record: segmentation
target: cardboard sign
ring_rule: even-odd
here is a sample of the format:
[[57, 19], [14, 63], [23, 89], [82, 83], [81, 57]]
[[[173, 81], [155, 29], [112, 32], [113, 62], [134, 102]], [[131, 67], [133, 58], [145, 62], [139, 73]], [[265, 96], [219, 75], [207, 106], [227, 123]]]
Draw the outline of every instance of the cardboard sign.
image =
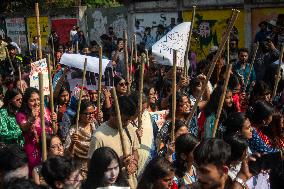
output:
[[177, 50], [177, 66], [179, 67], [183, 67], [184, 63], [184, 57], [187, 45], [189, 31], [190, 29], [191, 22], [183, 22], [175, 27], [157, 42], [152, 46], [152, 53], [156, 60], [158, 64], [173, 66], [173, 50]]
[[49, 85], [48, 71], [46, 59], [41, 59], [41, 60], [31, 63], [31, 67], [30, 78], [30, 87], [33, 87], [39, 89], [39, 78], [38, 74], [41, 73], [43, 74], [43, 91], [44, 95], [48, 95], [50, 94]]
[[166, 116], [168, 115], [169, 111], [170, 110], [161, 110], [163, 111], [149, 112], [153, 121], [156, 123], [160, 131], [161, 128], [164, 124], [166, 120]]

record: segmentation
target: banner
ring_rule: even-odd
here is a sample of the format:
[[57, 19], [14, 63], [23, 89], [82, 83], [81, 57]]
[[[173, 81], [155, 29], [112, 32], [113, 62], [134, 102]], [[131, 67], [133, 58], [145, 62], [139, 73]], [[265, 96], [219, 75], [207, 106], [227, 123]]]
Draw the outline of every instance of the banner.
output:
[[45, 58], [38, 61], [31, 63], [31, 67], [30, 78], [30, 87], [33, 87], [39, 89], [39, 78], [38, 74], [41, 73], [43, 74], [43, 91], [44, 95], [50, 95], [49, 86], [48, 70], [47, 65], [46, 58]]
[[70, 41], [70, 31], [73, 27], [75, 25], [76, 27], [77, 23], [77, 19], [60, 19], [56, 20], [52, 20], [51, 23], [52, 27], [51, 27], [58, 35], [60, 40], [60, 44], [65, 44]]
[[[84, 55], [76, 54], [70, 54], [64, 53], [61, 58], [60, 63], [61, 64], [68, 65], [66, 66], [77, 68], [83, 70], [84, 68], [85, 57], [86, 59], [87, 57], [87, 66], [86, 70], [91, 72], [98, 73], [99, 73], [99, 58]], [[106, 59], [102, 59], [102, 73], [104, 73], [106, 68], [110, 62], [110, 64], [111, 64], [110, 60]]]
[[[40, 17], [40, 23], [41, 39], [42, 47], [45, 47], [47, 43], [47, 39], [50, 31], [48, 20], [48, 17], [46, 16], [42, 17]], [[27, 27], [29, 43], [31, 44], [33, 42], [33, 38], [37, 35], [36, 18], [37, 17], [28, 17], [27, 20]]]
[[25, 23], [25, 19], [23, 18], [7, 18], [5, 19], [6, 23], [7, 35], [11, 38], [13, 42], [17, 43], [20, 48], [26, 48], [27, 46], [26, 30]]
[[0, 34], [4, 39], [6, 35], [6, 28], [5, 19], [2, 17], [0, 17]]
[[157, 42], [152, 46], [152, 53], [156, 60], [158, 64], [173, 66], [173, 50], [177, 50], [177, 66], [179, 67], [183, 67], [184, 63], [184, 57], [187, 45], [188, 37], [189, 32], [191, 23], [189, 22], [185, 22], [176, 26]]
[[169, 111], [167, 110], [161, 110], [163, 111], [149, 112], [153, 121], [155, 122], [159, 129], [160, 130], [164, 124], [166, 120], [166, 116], [168, 115]]

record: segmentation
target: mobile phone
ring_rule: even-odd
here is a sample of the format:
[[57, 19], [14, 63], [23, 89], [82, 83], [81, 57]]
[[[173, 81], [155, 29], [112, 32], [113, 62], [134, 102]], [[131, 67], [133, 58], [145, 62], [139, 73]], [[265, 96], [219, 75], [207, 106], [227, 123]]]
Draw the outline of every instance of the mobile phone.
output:
[[277, 162], [280, 162], [281, 160], [281, 153], [280, 151], [278, 152], [266, 154], [261, 155], [261, 157], [254, 156], [256, 159], [256, 161], [249, 161], [248, 163], [250, 171], [251, 172], [254, 174], [257, 174], [261, 172], [261, 170], [268, 170], [273, 169], [276, 164], [277, 166]]

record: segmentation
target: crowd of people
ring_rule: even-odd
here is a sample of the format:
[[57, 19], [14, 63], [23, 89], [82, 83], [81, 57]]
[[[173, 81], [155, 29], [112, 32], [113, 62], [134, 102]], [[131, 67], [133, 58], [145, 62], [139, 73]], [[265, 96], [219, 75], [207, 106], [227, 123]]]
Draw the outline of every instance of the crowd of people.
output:
[[[274, 87], [277, 73], [277, 60], [279, 60], [281, 45], [270, 39], [273, 32], [258, 33], [256, 39], [259, 43], [259, 49], [254, 66], [250, 73], [250, 67], [252, 54], [249, 49], [238, 47], [235, 40], [231, 40], [231, 61], [233, 65], [217, 130], [214, 135], [214, 124], [224, 83], [226, 67], [229, 63], [225, 54], [219, 57], [217, 65], [209, 82], [205, 83], [209, 68], [218, 48], [212, 49], [207, 57], [190, 65], [188, 74], [181, 68], [177, 69], [175, 126], [173, 127], [172, 89], [173, 67], [158, 64], [149, 50], [150, 63], [145, 65], [143, 94], [142, 99], [142, 113], [139, 109], [139, 93], [140, 65], [144, 62], [141, 56], [152, 42], [149, 38], [137, 44], [137, 61], [128, 57], [134, 67], [125, 69], [125, 53], [124, 40], [115, 36], [113, 28], [109, 27], [109, 33], [101, 36], [103, 56], [111, 60], [112, 66], [106, 70], [102, 79], [116, 90], [123, 130], [119, 133], [118, 116], [115, 109], [113, 95], [107, 87], [102, 86], [102, 97], [98, 100], [98, 92], [79, 85], [71, 89], [65, 74], [58, 74], [69, 68], [59, 63], [63, 53], [79, 53], [99, 58], [99, 42], [93, 41], [88, 44], [80, 27], [74, 27], [70, 33], [70, 43], [62, 45], [55, 31], [51, 31], [49, 46], [54, 49], [53, 85], [54, 91], [54, 111], [49, 108], [50, 98], [45, 98], [44, 120], [45, 124], [47, 159], [43, 161], [42, 132], [40, 114], [40, 90], [29, 86], [29, 75], [32, 62], [38, 60], [38, 39], [35, 37], [30, 50], [25, 54], [19, 51], [20, 47], [6, 37], [0, 38], [1, 77], [0, 82], [1, 105], [0, 116], [0, 188], [11, 189], [36, 189], [40, 188], [65, 189], [92, 189], [112, 186], [142, 189], [175, 189], [179, 188], [222, 189], [254, 188], [269, 189], [284, 189], [284, 165], [282, 153], [284, 149], [284, 92], [284, 84], [281, 76], [276, 96], [272, 99], [272, 91]], [[162, 127], [158, 125], [153, 115], [161, 110], [168, 110]], [[206, 88], [189, 123], [189, 116], [202, 88]], [[139, 22], [136, 29], [147, 38], [151, 29], [139, 30]], [[96, 73], [87, 72], [87, 81], [98, 77]], [[138, 128], [138, 115], [142, 116], [142, 125]], [[77, 111], [79, 101], [81, 101], [79, 115]], [[283, 32], [283, 26], [278, 28], [278, 33]], [[126, 79], [128, 69], [131, 77]], [[79, 125], [75, 123], [79, 116]], [[124, 147], [120, 141], [124, 140]], [[9, 51], [6, 55], [5, 48]], [[44, 51], [43, 56], [48, 53]]]

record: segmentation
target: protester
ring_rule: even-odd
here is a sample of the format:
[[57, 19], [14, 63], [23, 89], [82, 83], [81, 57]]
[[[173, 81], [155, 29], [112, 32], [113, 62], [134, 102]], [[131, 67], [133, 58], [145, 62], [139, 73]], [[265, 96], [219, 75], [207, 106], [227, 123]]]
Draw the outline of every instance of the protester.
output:
[[115, 151], [111, 148], [107, 147], [102, 147], [95, 150], [90, 161], [88, 172], [88, 176], [86, 180], [82, 185], [82, 189], [91, 189], [100, 187], [115, 186], [128, 186], [126, 175], [123, 175], [122, 168], [122, 166], [119, 158]]
[[53, 156], [55, 157], [50, 157], [43, 163], [42, 168], [42, 174], [47, 184], [53, 189], [67, 188], [72, 189], [79, 189], [81, 184], [82, 178], [80, 174], [80, 169], [73, 159], [72, 161], [71, 157], [62, 156]]
[[1, 61], [5, 59], [7, 55], [6, 56], [6, 52], [5, 48], [8, 44], [4, 41], [2, 36], [0, 34], [0, 61]]
[[4, 98], [4, 105], [0, 110], [0, 142], [2, 142], [6, 144], [10, 144], [17, 143], [23, 146], [24, 142], [22, 131], [17, 123], [16, 119], [16, 115], [20, 108], [21, 108], [22, 102], [22, 94], [19, 89], [15, 89], [7, 90]]
[[119, 76], [116, 76], [113, 78], [114, 82], [114, 87], [116, 88], [116, 92], [118, 96], [122, 96], [127, 95], [127, 88], [129, 84], [124, 78]]

